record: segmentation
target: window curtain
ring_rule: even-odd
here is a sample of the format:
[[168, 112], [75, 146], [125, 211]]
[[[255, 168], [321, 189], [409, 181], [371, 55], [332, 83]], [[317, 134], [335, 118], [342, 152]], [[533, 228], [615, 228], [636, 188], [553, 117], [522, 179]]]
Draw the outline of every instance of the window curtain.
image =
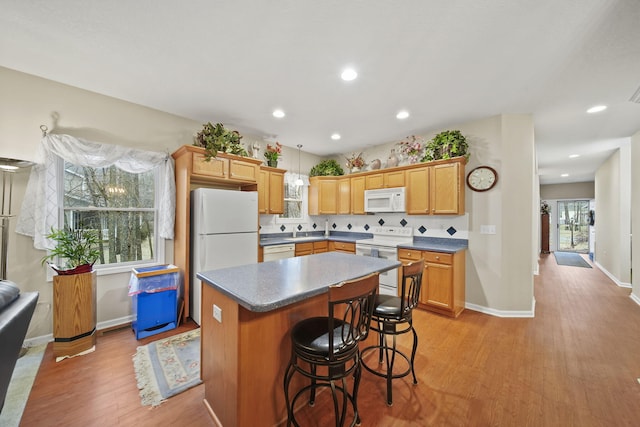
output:
[[37, 153], [36, 163], [32, 168], [22, 206], [16, 227], [16, 232], [33, 238], [35, 249], [51, 249], [55, 245], [45, 237], [53, 227], [58, 229], [59, 225], [57, 162], [58, 157], [77, 165], [95, 168], [115, 166], [129, 173], [143, 173], [160, 166], [158, 213], [158, 230], [160, 238], [173, 239], [175, 215], [175, 185], [173, 159], [166, 153], [144, 151], [120, 146], [93, 142], [66, 135], [51, 134], [43, 137]]

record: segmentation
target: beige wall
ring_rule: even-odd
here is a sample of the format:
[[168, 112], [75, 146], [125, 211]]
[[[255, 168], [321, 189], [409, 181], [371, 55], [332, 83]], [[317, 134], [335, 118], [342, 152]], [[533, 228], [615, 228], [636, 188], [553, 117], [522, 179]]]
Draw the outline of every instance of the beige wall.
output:
[[630, 230], [631, 226], [630, 195], [631, 172], [630, 163], [630, 145], [622, 147], [611, 156], [596, 172], [595, 187], [596, 212], [595, 219], [596, 240], [595, 251], [595, 262], [620, 284], [628, 284], [631, 280], [631, 249]]
[[[54, 133], [65, 133], [95, 141], [117, 144], [155, 151], [171, 152], [183, 144], [191, 144], [193, 136], [202, 125], [197, 122], [133, 104], [0, 67], [0, 157], [33, 160], [42, 134], [39, 127], [44, 124]], [[30, 238], [15, 233], [16, 218], [10, 221], [8, 278], [18, 284], [22, 291], [37, 291], [41, 294], [27, 338], [48, 335], [52, 330], [51, 304], [52, 300], [52, 283], [46, 281], [45, 268], [39, 263], [45, 252], [34, 249]], [[131, 314], [130, 299], [127, 294], [128, 273], [99, 276], [97, 292], [97, 321], [103, 326], [120, 323]], [[13, 196], [15, 212], [20, 209], [28, 177], [27, 171], [21, 171], [16, 177]], [[173, 243], [169, 240], [165, 246], [168, 263], [173, 260]], [[59, 117], [55, 120], [51, 118], [54, 112]]]
[[553, 200], [562, 199], [594, 199], [595, 195], [595, 183], [591, 181], [589, 182], [585, 182], [561, 184], [548, 184], [540, 186], [540, 200], [555, 199]]
[[[631, 216], [632, 230], [640, 230], [640, 168], [634, 166], [631, 170]], [[640, 256], [636, 256], [632, 258], [632, 268], [636, 273], [632, 279], [632, 297], [636, 302], [640, 304], [640, 275], [636, 272], [640, 272]], [[636, 165], [640, 164], [640, 131], [631, 137], [630, 150], [630, 154], [631, 164]], [[640, 239], [637, 238], [632, 241], [632, 254], [640, 254]]]

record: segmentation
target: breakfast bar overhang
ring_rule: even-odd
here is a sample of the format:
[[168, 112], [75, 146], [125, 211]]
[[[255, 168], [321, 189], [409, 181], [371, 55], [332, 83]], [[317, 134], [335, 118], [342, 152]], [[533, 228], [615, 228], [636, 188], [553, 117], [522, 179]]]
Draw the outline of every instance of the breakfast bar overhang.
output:
[[334, 252], [325, 253], [197, 273], [202, 282], [201, 373], [205, 388], [205, 404], [216, 424], [226, 427], [241, 426], [274, 426], [286, 421], [286, 409], [282, 387], [284, 372], [289, 361], [291, 349], [289, 331], [294, 324], [305, 318], [327, 315], [327, 291], [329, 286], [377, 272], [384, 272], [401, 266], [399, 261]]

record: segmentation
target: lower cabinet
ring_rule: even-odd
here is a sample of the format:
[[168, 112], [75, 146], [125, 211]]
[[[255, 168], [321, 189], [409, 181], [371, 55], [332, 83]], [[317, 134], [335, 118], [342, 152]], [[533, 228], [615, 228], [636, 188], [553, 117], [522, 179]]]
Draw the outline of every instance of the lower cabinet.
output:
[[334, 241], [330, 241], [329, 244], [329, 251], [335, 251], [339, 252], [355, 254], [356, 252], [355, 247], [355, 243], [345, 242]]
[[425, 262], [420, 295], [419, 306], [427, 310], [456, 318], [464, 309], [465, 301], [465, 250], [454, 253], [447, 253], [402, 249], [398, 249], [398, 260], [405, 264], [422, 258]]
[[328, 250], [328, 241], [324, 240], [324, 241], [297, 243], [295, 246], [295, 256], [301, 256], [320, 253], [327, 252]]

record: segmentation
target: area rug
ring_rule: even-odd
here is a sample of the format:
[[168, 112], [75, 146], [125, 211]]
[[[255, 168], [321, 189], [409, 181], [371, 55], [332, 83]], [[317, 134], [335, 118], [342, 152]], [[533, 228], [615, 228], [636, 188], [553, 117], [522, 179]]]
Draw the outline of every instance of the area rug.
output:
[[20, 423], [29, 395], [42, 360], [46, 348], [46, 344], [42, 344], [33, 347], [29, 347], [24, 355], [17, 360], [8, 388], [4, 406], [0, 415], [0, 426], [5, 427], [18, 427]]
[[137, 352], [133, 357], [134, 368], [142, 405], [158, 406], [167, 399], [201, 383], [200, 376], [200, 328], [153, 342], [137, 348]]
[[554, 254], [556, 261], [558, 265], [562, 265], [579, 267], [592, 268], [590, 264], [578, 253], [566, 252], [559, 252], [555, 251]]

